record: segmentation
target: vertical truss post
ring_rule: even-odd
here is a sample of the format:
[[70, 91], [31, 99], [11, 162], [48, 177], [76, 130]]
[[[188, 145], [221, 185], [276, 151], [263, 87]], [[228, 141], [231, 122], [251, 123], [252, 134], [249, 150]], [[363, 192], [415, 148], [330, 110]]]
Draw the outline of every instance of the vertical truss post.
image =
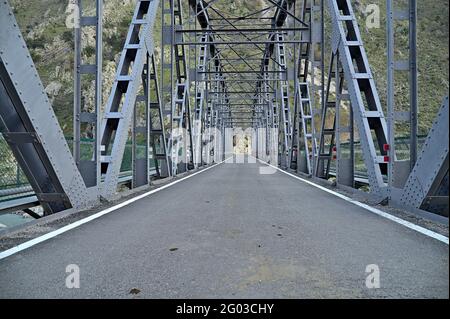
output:
[[395, 150], [395, 85], [394, 80], [395, 62], [394, 23], [394, 15], [393, 0], [387, 0], [387, 72], [387, 101], [388, 123], [388, 141], [390, 150], [389, 151], [390, 156], [388, 166], [388, 183], [390, 196], [392, 196], [392, 188], [394, 184], [395, 156], [396, 151]]
[[[172, 88], [171, 95], [171, 130], [169, 148], [170, 146], [172, 157], [172, 176], [184, 172], [194, 167], [193, 160], [194, 156], [189, 93], [189, 85], [184, 44], [184, 38], [183, 33], [178, 32], [183, 30], [183, 16], [181, 0], [169, 0], [163, 2], [162, 12], [163, 20], [163, 51], [165, 55], [170, 51], [171, 60], [171, 64], [163, 63], [163, 79], [165, 75], [165, 70], [170, 70], [171, 75], [170, 86], [163, 85], [166, 94]], [[182, 161], [180, 162], [180, 153], [182, 153]], [[176, 77], [175, 87], [173, 84]]]
[[[335, 74], [340, 74], [340, 81], [336, 76], [336, 88], [335, 92], [336, 96], [335, 113], [336, 118], [335, 121], [336, 147], [335, 151], [336, 161], [336, 183], [339, 185], [345, 185], [353, 188], [355, 179], [354, 162], [354, 125], [353, 112], [350, 101], [347, 88], [344, 88], [344, 78], [342, 74], [342, 68], [339, 59], [337, 57], [335, 65]], [[343, 110], [347, 110], [347, 119], [344, 118]], [[345, 144], [343, 141], [345, 137], [347, 137]]]
[[265, 156], [269, 156], [270, 151], [272, 148], [272, 138], [273, 130], [275, 123], [274, 117], [273, 100], [273, 96], [269, 93], [268, 72], [268, 67], [264, 64], [263, 71], [264, 69], [263, 76], [263, 95], [266, 105], [265, 111], [266, 113], [266, 152]]
[[[149, 107], [150, 99], [149, 95], [150, 75], [150, 56], [147, 54], [141, 77], [141, 85], [142, 95], [138, 95], [136, 98], [135, 106], [133, 114], [132, 135], [132, 188], [135, 188], [149, 184], [149, 162], [147, 158], [149, 151]], [[144, 153], [143, 151], [139, 148], [144, 148]]]
[[218, 162], [222, 161], [223, 157], [223, 138], [224, 134], [223, 127], [224, 122], [222, 114], [221, 113], [223, 112], [218, 111], [217, 114], [217, 120], [216, 137], [217, 141], [216, 142], [217, 148], [216, 161]]
[[[293, 43], [292, 46], [293, 53], [291, 56], [293, 60], [294, 66], [292, 74], [293, 76], [294, 92], [293, 96], [294, 106], [294, 111], [293, 115], [291, 109], [291, 138], [289, 152], [289, 168], [296, 170], [297, 168], [297, 154], [294, 154], [294, 152], [298, 153], [299, 128], [296, 122], [299, 122], [298, 113], [296, 109], [297, 105], [296, 100], [295, 102], [296, 91], [299, 81], [299, 69], [297, 65], [298, 61], [299, 61], [297, 57], [299, 45], [297, 43]], [[292, 7], [292, 14], [297, 17], [297, 7], [295, 1]], [[288, 32], [288, 38], [296, 41], [295, 32]], [[297, 20], [293, 18], [293, 23], [292, 25], [295, 29], [297, 26]], [[287, 26], [291, 26], [289, 17], [287, 20]], [[303, 31], [300, 35], [301, 39], [303, 39]]]
[[211, 115], [212, 120], [210, 125], [211, 131], [210, 139], [213, 144], [211, 145], [213, 146], [211, 150], [212, 158], [212, 163], [216, 163], [217, 147], [217, 133], [216, 135], [217, 129], [218, 114], [222, 103], [221, 100], [222, 96], [221, 83], [221, 73], [220, 64], [214, 64], [214, 91]]
[[[196, 94], [193, 131], [194, 141], [194, 163], [197, 167], [202, 165], [202, 148], [203, 144], [202, 137], [203, 115], [205, 107], [206, 93], [206, 81], [205, 83], [206, 75], [205, 77], [208, 61], [208, 48], [209, 46], [205, 44], [199, 47], [198, 52], [197, 61], [197, 68], [196, 81]], [[201, 42], [207, 42], [209, 37], [207, 34], [201, 35]]]
[[210, 100], [207, 103], [207, 110], [205, 113], [205, 154], [206, 164], [208, 165], [212, 163], [211, 156], [212, 149], [211, 144], [212, 140], [213, 112], [213, 104]]
[[309, 27], [307, 31], [301, 31], [301, 39], [305, 41], [299, 44], [298, 56], [297, 75], [299, 81], [305, 83], [308, 79], [312, 70], [310, 65], [312, 61], [313, 56], [311, 55], [313, 39], [312, 30], [312, 25], [313, 21], [312, 16], [313, 4], [314, 0], [303, 0], [301, 13], [302, 21], [308, 24]]
[[[100, 142], [99, 134], [101, 123], [102, 87], [102, 62], [103, 58], [102, 49], [102, 34], [103, 0], [95, 0], [96, 8], [94, 16], [84, 16], [84, 13], [81, 0], [76, 1], [77, 18], [75, 22], [75, 31], [74, 46], [75, 50], [74, 69], [74, 119], [73, 154], [78, 167], [87, 187], [99, 186], [101, 177], [100, 164]], [[82, 52], [83, 30], [86, 27], [95, 27], [96, 36], [95, 39], [96, 44], [95, 49], [95, 64], [83, 64]], [[83, 75], [95, 76], [95, 99], [93, 107], [91, 110], [86, 106], [86, 100], [83, 96]], [[82, 125], [88, 125], [92, 131], [89, 137], [94, 140], [92, 148], [92, 155], [86, 155], [90, 157], [88, 160], [81, 152], [81, 135]]]
[[[308, 174], [313, 174], [314, 160], [317, 153], [317, 145], [315, 125], [314, 121], [315, 117], [314, 94], [310, 94], [311, 89], [314, 93], [315, 85], [313, 82], [315, 68], [320, 67], [321, 63], [314, 62], [316, 56], [312, 54], [315, 48], [313, 44], [313, 20], [314, 1], [310, 0], [304, 0], [302, 4], [301, 15], [302, 21], [308, 23], [309, 29], [301, 32], [301, 38], [304, 42], [299, 44], [296, 72], [295, 101], [294, 126], [293, 147], [293, 153], [291, 166], [299, 172], [302, 171]], [[307, 81], [311, 79], [311, 86]], [[296, 153], [294, 157], [294, 143]]]
[[222, 154], [221, 161], [225, 161], [226, 159], [226, 123], [225, 119], [222, 119], [222, 123], [221, 127], [222, 133], [221, 135], [222, 139]]
[[[313, 173], [313, 159], [314, 155], [318, 152], [317, 148], [318, 146], [315, 134], [313, 122], [313, 112], [311, 100], [310, 89], [308, 83], [297, 83], [297, 93], [296, 100], [298, 107], [298, 115], [300, 128], [299, 133], [302, 132], [298, 136], [299, 142], [299, 146], [301, 137], [303, 138], [302, 144], [303, 144], [304, 157], [302, 156], [305, 160], [306, 166], [303, 171], [311, 176]], [[300, 146], [298, 149], [297, 161], [300, 163]], [[301, 167], [297, 167], [298, 170]]]
[[211, 161], [212, 163], [216, 163], [217, 148], [216, 149], [217, 143], [216, 135], [217, 123], [217, 116], [218, 110], [217, 112], [217, 107], [213, 107], [212, 115], [211, 134], [212, 146], [211, 157]]
[[409, 0], [409, 49], [410, 94], [410, 120], [411, 124], [410, 131], [410, 164], [411, 172], [414, 168], [417, 160], [418, 148], [417, 140], [418, 138], [418, 77], [417, 54], [417, 4], [416, 0]]
[[[311, 47], [309, 52], [310, 56], [309, 60], [311, 65], [311, 97], [312, 111], [314, 120], [312, 122], [313, 130], [312, 128], [313, 134], [319, 133], [319, 130], [315, 128], [317, 117], [319, 117], [323, 122], [322, 118], [326, 105], [325, 69], [325, 41], [324, 0], [310, 0], [310, 35]], [[319, 153], [315, 153], [312, 157], [312, 166], [316, 172], [323, 171], [323, 167], [319, 167], [321, 164], [319, 158]], [[318, 76], [318, 71], [320, 71], [320, 76]], [[319, 127], [322, 131], [323, 126]], [[318, 85], [315, 83], [321, 83]], [[316, 149], [312, 150], [315, 152]]]
[[287, 70], [287, 60], [284, 36], [281, 32], [275, 34], [277, 45], [277, 49], [276, 54], [280, 81], [279, 88], [280, 116], [282, 132], [281, 159], [282, 160], [281, 165], [287, 168], [289, 167], [290, 148], [292, 143], [292, 125], [290, 104], [289, 97], [289, 84]]
[[[175, 41], [174, 22], [174, 0], [162, 0], [161, 5], [162, 42], [161, 44], [162, 48], [161, 53], [161, 96], [164, 112], [164, 117], [168, 119], [169, 125], [167, 129], [167, 143], [169, 151], [172, 152], [173, 146], [173, 113], [172, 115], [173, 107], [174, 75], [174, 54], [173, 45]], [[171, 154], [170, 157], [170, 174], [172, 175], [175, 166]]]
[[[339, 106], [338, 99], [341, 95], [343, 87], [344, 77], [343, 71], [339, 62], [339, 52], [333, 51], [330, 60], [328, 75], [328, 79], [326, 87], [325, 101], [325, 105], [322, 112], [321, 121], [322, 119], [321, 126], [320, 138], [318, 146], [318, 151], [316, 171], [316, 176], [321, 178], [328, 179], [330, 176], [330, 172], [333, 159], [334, 161], [337, 120], [337, 106]], [[332, 93], [333, 83], [336, 91]]]
[[[418, 113], [417, 53], [417, 7], [416, 0], [408, 0], [408, 8], [402, 8], [400, 9], [395, 7], [396, 0], [387, 0], [387, 30], [388, 72], [387, 76], [388, 80], [387, 102], [388, 106], [388, 115], [389, 165], [388, 182], [391, 196], [396, 190], [403, 188], [410, 173], [414, 167], [417, 157]], [[396, 38], [395, 27], [397, 21], [409, 21], [409, 41], [408, 45], [409, 55], [409, 60], [405, 61], [396, 60], [395, 53]], [[396, 72], [409, 72], [409, 111], [400, 110], [396, 105], [395, 96], [395, 90], [396, 86], [395, 75]], [[396, 125], [400, 123], [409, 124], [410, 130], [410, 156], [409, 160], [397, 160], [395, 140], [396, 134]]]
[[[184, 127], [186, 116], [186, 96], [188, 96], [187, 88], [187, 84], [176, 82], [176, 88], [174, 94], [172, 109], [172, 156], [173, 167], [172, 174], [174, 176], [187, 170], [186, 153], [186, 148], [187, 144], [186, 137]], [[180, 153], [183, 158], [180, 162]]]
[[162, 178], [169, 177], [171, 172], [170, 167], [170, 159], [168, 153], [165, 125], [164, 124], [164, 112], [161, 100], [158, 82], [157, 67], [154, 54], [151, 58], [150, 74], [149, 97], [149, 109], [148, 113], [149, 117], [148, 121], [149, 125], [149, 139], [150, 143], [149, 166], [150, 168], [153, 161], [156, 171], [156, 178]]
[[[217, 98], [217, 94], [219, 89], [217, 83], [217, 77], [218, 63], [216, 63], [218, 58], [217, 55], [214, 59], [214, 63], [208, 65], [208, 70], [209, 72], [208, 77], [208, 81], [212, 91], [217, 92], [213, 94], [207, 91], [207, 109], [205, 113], [205, 152], [206, 164], [208, 165], [214, 162], [214, 150], [213, 146], [214, 136], [214, 130], [215, 106], [218, 102]], [[211, 69], [214, 69], [213, 73]]]

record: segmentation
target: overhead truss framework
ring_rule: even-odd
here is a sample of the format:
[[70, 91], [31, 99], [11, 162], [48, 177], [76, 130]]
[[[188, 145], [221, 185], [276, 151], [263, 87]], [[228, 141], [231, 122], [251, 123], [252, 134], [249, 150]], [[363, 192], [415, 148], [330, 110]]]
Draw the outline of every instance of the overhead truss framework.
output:
[[[91, 191], [93, 198], [115, 198], [122, 177], [121, 168], [127, 143], [131, 141], [132, 153], [131, 188], [149, 185], [154, 178], [174, 177], [187, 171], [224, 160], [228, 155], [230, 140], [242, 133], [228, 133], [239, 131], [252, 132], [253, 155], [283, 168], [318, 179], [335, 179], [336, 185], [353, 189], [362, 183], [355, 166], [362, 159], [366, 184], [373, 195], [391, 200], [396, 205], [440, 211], [449, 209], [442, 206], [443, 197], [449, 198], [442, 185], [448, 184], [448, 148], [439, 148], [440, 159], [433, 161], [433, 175], [425, 169], [424, 162], [434, 160], [431, 156], [446, 124], [442, 119], [449, 106], [445, 103], [421, 154], [417, 149], [417, 60], [415, 47], [416, 27], [416, 0], [409, 0], [408, 16], [393, 10], [392, 1], [388, 1], [388, 77], [393, 78], [394, 71], [409, 71], [410, 112], [397, 112], [393, 98], [393, 80], [389, 88], [387, 117], [382, 107], [351, 0], [266, 0], [244, 4], [237, 10], [233, 10], [233, 3], [228, 0], [138, 0], [124, 45], [110, 96], [101, 114], [101, 25], [102, 3], [98, 0], [95, 17], [81, 17], [82, 26], [97, 26], [97, 65], [84, 65], [80, 58], [80, 29], [75, 32], [76, 45], [74, 122], [75, 126], [74, 159], [70, 154], [62, 136], [50, 135], [43, 124], [50, 114], [53, 120], [50, 124], [57, 133], [60, 129], [39, 82], [32, 67], [24, 72], [19, 65], [32, 64], [11, 14], [9, 6], [2, 1], [2, 45], [9, 40], [12, 44], [1, 49], [2, 105], [0, 115], [2, 131], [47, 212], [52, 213], [72, 207], [80, 207], [88, 187], [97, 186], [99, 192]], [[410, 61], [394, 61], [394, 21], [407, 18], [410, 23]], [[400, 120], [409, 122], [411, 130], [411, 160], [404, 164], [397, 160], [395, 150], [395, 123]], [[97, 104], [89, 112], [82, 108], [80, 79], [83, 74], [95, 75], [97, 82]], [[80, 128], [87, 123], [96, 127], [94, 157], [88, 162], [82, 162], [80, 154]], [[154, 25], [161, 22], [160, 55], [155, 53]], [[41, 109], [27, 107], [30, 100], [37, 101]], [[22, 81], [32, 89], [24, 93]], [[356, 140], [361, 148], [357, 159]], [[155, 20], [159, 9], [161, 13], [161, 21]], [[326, 22], [326, 10], [331, 20]]]
[[[235, 16], [226, 13], [230, 3], [225, 1], [210, 1], [190, 0], [191, 13], [197, 22], [193, 28], [176, 31], [186, 35], [183, 45], [193, 47], [210, 48], [206, 50], [209, 54], [206, 66], [198, 65], [190, 68], [197, 70], [194, 83], [199, 96], [206, 96], [206, 126], [214, 126], [213, 132], [222, 132], [228, 128], [264, 128], [270, 131], [281, 129], [280, 141], [284, 141], [278, 152], [286, 168], [289, 164], [292, 135], [292, 121], [291, 108], [293, 101], [288, 88], [296, 82], [294, 72], [290, 72], [295, 64], [294, 57], [289, 54], [296, 50], [299, 43], [306, 43], [308, 38], [300, 35], [309, 32], [309, 26], [295, 15], [295, 1], [268, 1], [259, 7], [255, 6], [243, 8], [241, 16]], [[211, 136], [206, 141], [213, 141], [215, 137]], [[209, 114], [213, 116], [213, 122], [208, 118]], [[222, 152], [213, 146], [214, 151]], [[220, 146], [223, 154], [224, 145]]]

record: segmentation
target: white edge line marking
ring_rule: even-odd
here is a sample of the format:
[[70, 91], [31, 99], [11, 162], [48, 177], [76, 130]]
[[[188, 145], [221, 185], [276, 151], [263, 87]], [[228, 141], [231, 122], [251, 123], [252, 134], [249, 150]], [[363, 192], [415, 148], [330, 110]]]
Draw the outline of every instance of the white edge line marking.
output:
[[211, 166], [175, 181], [143, 194], [128, 200], [115, 206], [109, 208], [94, 214], [88, 217], [75, 222], [56, 230], [21, 244], [17, 246], [7, 250], [0, 253], [0, 260], [1, 260], [41, 243], [80, 226], [122, 208], [142, 199], [163, 190], [181, 182], [211, 169], [226, 162], [228, 159], [212, 166]]
[[392, 215], [375, 208], [368, 205], [352, 199], [346, 196], [319, 185], [307, 180], [285, 171], [268, 163], [258, 159], [258, 161], [275, 169], [283, 173], [301, 181], [319, 189], [342, 199], [353, 204], [369, 211], [375, 214], [390, 220], [422, 234], [435, 239], [449, 245], [449, 238], [425, 228]]

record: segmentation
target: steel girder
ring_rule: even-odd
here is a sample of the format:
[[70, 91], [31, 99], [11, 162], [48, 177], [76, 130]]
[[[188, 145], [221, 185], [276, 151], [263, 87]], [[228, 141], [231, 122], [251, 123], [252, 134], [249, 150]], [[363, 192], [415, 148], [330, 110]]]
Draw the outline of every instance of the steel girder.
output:
[[167, 144], [166, 133], [164, 122], [164, 112], [160, 94], [158, 78], [157, 67], [154, 54], [151, 58], [149, 80], [150, 84], [149, 105], [149, 138], [151, 150], [150, 149], [149, 161], [154, 163], [156, 170], [156, 178], [164, 178], [170, 176], [170, 161]]
[[[278, 72], [278, 78], [276, 83], [280, 86], [277, 92], [276, 101], [274, 102], [266, 97], [266, 101], [268, 109], [268, 116], [267, 121], [272, 124], [272, 129], [278, 129], [278, 142], [281, 146], [280, 153], [281, 160], [280, 164], [287, 168], [290, 166], [290, 161], [292, 154], [293, 133], [294, 129], [292, 124], [293, 120], [291, 115], [291, 111], [289, 91], [289, 80], [287, 64], [286, 47], [287, 43], [307, 43], [303, 37], [300, 41], [286, 41], [283, 32], [277, 32], [278, 29], [283, 28], [288, 18], [293, 18], [295, 22], [302, 24], [302, 32], [309, 29], [308, 25], [290, 12], [295, 5], [295, 1], [291, 0], [281, 0], [279, 1], [269, 1], [277, 8], [272, 21], [272, 28], [273, 32], [271, 32], [266, 43], [264, 54], [260, 69], [261, 75], [261, 79], [257, 84], [257, 88], [262, 88], [267, 93], [268, 80], [268, 75], [270, 72], [270, 64], [272, 64], [272, 68], [274, 72]], [[269, 136], [269, 144], [275, 139]], [[270, 144], [269, 149], [273, 150]]]
[[[311, 8], [308, 16], [310, 19], [310, 54], [309, 61], [311, 66], [310, 69], [310, 83], [312, 111], [314, 120], [312, 124], [314, 134], [318, 133], [320, 128], [316, 128], [315, 125], [316, 119], [321, 116], [325, 105], [326, 94], [325, 89], [325, 38], [324, 29], [325, 19], [324, 4], [325, 0], [305, 0], [305, 6]], [[312, 158], [313, 175], [314, 174], [318, 163], [318, 150]], [[319, 76], [317, 70], [320, 70], [320, 78]], [[320, 85], [316, 85], [317, 81]], [[321, 96], [318, 100], [317, 96]]]
[[[318, 147], [318, 152], [316, 173], [318, 177], [326, 179], [330, 177], [331, 162], [336, 159], [333, 156], [335, 152], [336, 140], [337, 116], [337, 109], [340, 105], [342, 98], [342, 93], [344, 85], [344, 72], [338, 57], [338, 53], [337, 52], [331, 56], [326, 88], [325, 103], [322, 113], [321, 132]], [[335, 90], [334, 95], [332, 91], [332, 84], [334, 84]], [[328, 125], [331, 121], [331, 126]]]
[[448, 215], [449, 207], [449, 189], [448, 187], [449, 181], [449, 107], [447, 96], [444, 101], [435, 121], [426, 140], [416, 164], [407, 181], [400, 198], [400, 202], [402, 206], [417, 208], [421, 208], [425, 206], [426, 210]]
[[[171, 174], [175, 175], [194, 168], [194, 153], [189, 92], [190, 92], [190, 86], [186, 60], [185, 47], [178, 42], [183, 42], [184, 34], [176, 31], [183, 30], [183, 14], [181, 0], [162, 1], [162, 70], [162, 96], [164, 103], [168, 101], [167, 105], [164, 109], [165, 116], [168, 116], [171, 124], [168, 145], [171, 156]], [[170, 51], [170, 63], [167, 63], [165, 54]], [[169, 81], [164, 80], [166, 76], [169, 76]], [[180, 163], [180, 153], [183, 159]], [[170, 104], [170, 109], [166, 108]]]
[[[387, 98], [388, 120], [389, 160], [389, 167], [388, 182], [391, 193], [395, 193], [403, 188], [409, 175], [414, 167], [417, 158], [418, 148], [417, 138], [418, 134], [418, 83], [417, 78], [418, 74], [417, 61], [417, 11], [416, 0], [408, 0], [408, 8], [397, 9], [398, 1], [391, 0], [387, 0], [387, 56], [388, 60], [387, 67], [388, 71], [387, 78]], [[396, 73], [408, 73], [409, 77], [409, 111], [402, 111], [395, 103]], [[409, 145], [410, 153], [409, 159], [405, 160], [397, 160], [397, 154], [395, 142], [396, 134], [396, 127], [398, 124], [409, 125], [410, 129], [410, 141]], [[402, 38], [404, 35], [397, 34], [396, 21], [409, 21], [409, 40], [406, 47], [396, 47], [397, 41], [397, 35]], [[409, 52], [409, 59], [405, 60], [396, 60], [395, 55], [395, 51]]]
[[295, 103], [293, 123], [293, 130], [291, 153], [291, 168], [295, 169], [299, 172], [303, 172], [312, 175], [314, 168], [315, 158], [318, 152], [318, 148], [315, 125], [315, 115], [314, 94], [311, 94], [310, 84], [308, 82], [314, 83], [314, 68], [316, 67], [313, 62], [315, 57], [313, 50], [312, 37], [314, 1], [310, 0], [304, 0], [302, 5], [301, 14], [302, 21], [309, 24], [309, 28], [301, 33], [301, 38], [308, 41], [299, 45], [296, 72], [295, 99]]
[[387, 150], [387, 125], [373, 77], [370, 68], [355, 15], [349, 0], [328, 0], [328, 6], [332, 21], [333, 34], [332, 41], [333, 54], [339, 53], [339, 58], [343, 68], [345, 80], [347, 84], [354, 116], [359, 131], [364, 159], [366, 165], [371, 193], [385, 195], [386, 187], [383, 177], [387, 172], [388, 155]]
[[[297, 83], [296, 94], [296, 117], [299, 122], [299, 128], [297, 134], [298, 145], [296, 158], [297, 160], [297, 170], [312, 175], [313, 173], [313, 156], [318, 153], [318, 145], [314, 128], [314, 121], [309, 84], [305, 82], [301, 83]], [[305, 155], [300, 158], [302, 149]], [[298, 165], [302, 164], [300, 159], [303, 159], [305, 165]]]
[[[136, 101], [133, 118], [132, 135], [132, 166], [133, 170], [132, 189], [149, 184], [152, 177], [150, 174], [150, 168], [153, 161], [156, 172], [156, 178], [168, 177], [169, 175], [167, 147], [165, 139], [164, 126], [162, 114], [162, 109], [159, 97], [159, 89], [156, 68], [155, 57], [147, 55], [142, 75], [142, 89], [143, 95], [138, 95]], [[144, 152], [141, 151], [144, 147]]]
[[[348, 93], [348, 89], [343, 74], [343, 70], [339, 61], [339, 56], [337, 56], [334, 70], [336, 87], [335, 92], [335, 111], [334, 116], [335, 134], [334, 139], [335, 143], [330, 144], [335, 148], [331, 151], [335, 153], [336, 161], [336, 184], [348, 186], [353, 188], [355, 185], [355, 163], [354, 140], [354, 120], [353, 111]], [[349, 144], [348, 150], [345, 149], [343, 141], [345, 136], [347, 136], [348, 146]], [[343, 110], [347, 112], [347, 117], [345, 118]], [[331, 90], [329, 86], [327, 90]], [[329, 98], [329, 91], [327, 95]], [[329, 173], [329, 166], [328, 168], [328, 175]]]
[[281, 165], [286, 167], [290, 166], [289, 160], [291, 143], [292, 143], [292, 126], [291, 109], [289, 91], [289, 84], [287, 72], [287, 61], [286, 50], [284, 42], [284, 36], [281, 34], [276, 34], [277, 40], [278, 42], [276, 52], [277, 61], [278, 65], [278, 69], [280, 78], [284, 78], [285, 81], [280, 82], [279, 93], [280, 112], [280, 116], [282, 132], [281, 138], [282, 138], [281, 152], [282, 160]]
[[115, 80], [105, 111], [102, 127], [102, 154], [101, 163], [102, 173], [106, 175], [102, 188], [102, 196], [106, 198], [110, 198], [116, 193], [120, 170], [132, 120], [141, 78], [148, 55], [153, 55], [154, 46], [153, 37], [153, 31], [159, 0], [153, 0], [145, 1], [141, 0], [137, 2], [136, 7], [128, 33], [124, 48], [121, 55]]
[[[149, 106], [150, 64], [150, 58], [147, 54], [141, 77], [141, 81], [140, 90], [142, 90], [142, 95], [137, 95], [134, 107], [132, 123], [132, 182], [131, 187], [136, 188], [149, 184], [149, 162], [147, 158], [149, 151]], [[146, 157], [142, 158], [139, 153], [139, 146], [145, 146], [145, 153]], [[145, 144], [141, 143], [144, 139]]]
[[[102, 121], [100, 113], [102, 104], [102, 66], [103, 56], [102, 52], [103, 26], [102, 20], [103, 16], [103, 0], [95, 0], [96, 6], [95, 16], [83, 16], [82, 0], [77, 0], [76, 9], [80, 12], [75, 15], [79, 16], [79, 26], [75, 25], [75, 30], [74, 49], [75, 53], [74, 64], [74, 73], [75, 77], [74, 84], [74, 115], [73, 124], [74, 128], [73, 147], [73, 153], [76, 163], [85, 182], [88, 187], [97, 187], [100, 183], [101, 178], [100, 165], [100, 147], [101, 142], [99, 137], [100, 127]], [[95, 39], [96, 44], [95, 51], [95, 64], [83, 64], [82, 53], [82, 31], [83, 27], [95, 27], [96, 34]], [[95, 77], [95, 99], [93, 109], [89, 110], [86, 106], [81, 104], [84, 102], [82, 89], [83, 75], [91, 75]], [[94, 142], [92, 147], [93, 155], [91, 159], [87, 160], [82, 159], [81, 150], [81, 133], [82, 125], [89, 125], [92, 129], [92, 138]]]
[[47, 215], [71, 208], [81, 209], [91, 204], [95, 199], [96, 192], [89, 192], [78, 170], [55, 114], [47, 96], [11, 8], [7, 1], [0, 1], [0, 126], [3, 134], [17, 160], [27, 177]]
[[[186, 83], [181, 83], [177, 82], [175, 88], [172, 107], [172, 133], [171, 137], [172, 163], [173, 163], [172, 170], [172, 176], [182, 173], [188, 170], [187, 152], [186, 147], [187, 147], [186, 132], [185, 127], [187, 127], [186, 123], [187, 105], [189, 99], [188, 84]], [[180, 152], [184, 158], [180, 161]]]
[[[194, 163], [196, 167], [202, 165], [203, 161], [202, 157], [203, 143], [203, 116], [205, 108], [206, 94], [207, 85], [203, 80], [205, 79], [205, 74], [200, 73], [205, 71], [208, 59], [208, 47], [209, 46], [205, 45], [198, 48], [198, 60], [196, 80], [196, 98], [195, 102], [194, 123], [193, 127], [194, 153]], [[209, 35], [204, 35], [201, 37], [201, 41], [206, 42]]]

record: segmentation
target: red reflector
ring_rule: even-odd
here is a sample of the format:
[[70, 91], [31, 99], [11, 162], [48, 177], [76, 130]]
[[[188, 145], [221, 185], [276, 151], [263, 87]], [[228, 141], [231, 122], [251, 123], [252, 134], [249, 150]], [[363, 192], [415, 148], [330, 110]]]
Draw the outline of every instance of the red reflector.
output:
[[388, 156], [384, 156], [384, 162], [387, 163], [390, 161], [390, 157]]
[[333, 148], [333, 152], [336, 152], [337, 151], [337, 147], [335, 145]]
[[335, 155], [331, 158], [334, 160], [338, 159], [337, 158], [337, 156]]
[[390, 150], [390, 145], [388, 144], [384, 144], [383, 147], [384, 151], [386, 151], [386, 152]]

